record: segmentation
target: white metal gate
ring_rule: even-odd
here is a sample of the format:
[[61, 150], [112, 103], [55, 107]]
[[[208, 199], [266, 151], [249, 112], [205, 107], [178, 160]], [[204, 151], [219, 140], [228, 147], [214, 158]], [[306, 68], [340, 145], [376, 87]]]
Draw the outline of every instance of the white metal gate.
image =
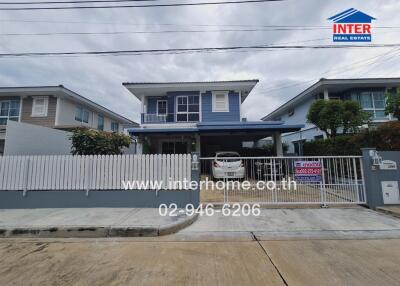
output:
[[366, 198], [361, 156], [324, 156], [321, 157], [227, 157], [216, 160], [216, 158], [201, 158], [201, 177], [200, 194], [202, 202], [249, 202], [271, 204], [366, 204]]

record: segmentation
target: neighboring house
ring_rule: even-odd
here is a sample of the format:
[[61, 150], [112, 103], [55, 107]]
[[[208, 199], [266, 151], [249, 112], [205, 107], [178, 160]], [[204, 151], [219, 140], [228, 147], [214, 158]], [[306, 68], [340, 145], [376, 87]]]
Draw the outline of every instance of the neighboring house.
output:
[[302, 146], [305, 141], [309, 141], [325, 137], [324, 133], [314, 125], [307, 122], [306, 116], [311, 105], [315, 100], [320, 99], [330, 100], [330, 99], [353, 100], [359, 102], [364, 111], [371, 113], [373, 126], [392, 119], [390, 115], [385, 116], [385, 91], [394, 89], [400, 86], [400, 78], [377, 78], [355, 79], [326, 79], [322, 78], [316, 83], [269, 114], [261, 119], [266, 121], [275, 120], [282, 120], [289, 124], [300, 123], [306, 125], [301, 130], [286, 134], [282, 138], [283, 142], [287, 143], [289, 147], [288, 153], [303, 154]]
[[148, 83], [123, 83], [125, 87], [141, 101], [142, 108], [141, 121], [141, 127], [129, 129], [130, 134], [138, 138], [138, 152], [149, 153], [160, 153], [164, 154], [200, 152], [202, 156], [214, 156], [216, 151], [235, 151], [241, 148], [243, 142], [254, 141], [270, 136], [274, 137], [276, 144], [276, 153], [282, 156], [281, 133], [290, 132], [299, 130], [303, 126], [297, 124], [287, 125], [280, 121], [268, 122], [249, 122], [242, 120], [242, 104], [259, 80], [241, 80], [239, 81], [182, 82]]
[[61, 86], [23, 87], [0, 87], [0, 156], [4, 152], [7, 124], [9, 120], [57, 129], [66, 130], [70, 130], [76, 127], [83, 126], [95, 129], [122, 133], [126, 127], [138, 126], [137, 124], [130, 120], [60, 85]]

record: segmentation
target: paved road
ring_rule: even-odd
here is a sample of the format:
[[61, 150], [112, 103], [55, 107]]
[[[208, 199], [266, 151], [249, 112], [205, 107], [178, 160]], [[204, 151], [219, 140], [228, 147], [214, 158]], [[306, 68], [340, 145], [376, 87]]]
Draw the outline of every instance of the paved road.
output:
[[41, 238], [0, 238], [0, 285], [158, 285], [308, 285], [400, 285], [400, 219], [361, 208], [354, 209], [274, 210], [263, 210], [261, 217], [203, 217], [186, 229], [176, 234], [161, 237], [123, 238], [77, 238], [73, 239]]
[[116, 240], [108, 239], [53, 240], [29, 241], [18, 239], [0, 239], [0, 285], [158, 285], [247, 285], [251, 286], [284, 285], [400, 285], [400, 239], [392, 240], [343, 240], [271, 241], [179, 242], [162, 242], [150, 238], [146, 241], [137, 241], [132, 238]]

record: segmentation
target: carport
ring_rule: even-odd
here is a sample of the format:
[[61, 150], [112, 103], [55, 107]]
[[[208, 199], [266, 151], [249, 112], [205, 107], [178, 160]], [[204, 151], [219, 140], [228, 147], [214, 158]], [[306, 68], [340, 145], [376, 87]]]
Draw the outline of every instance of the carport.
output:
[[179, 125], [162, 128], [158, 127], [134, 128], [128, 131], [133, 136], [138, 137], [139, 146], [138, 153], [151, 153], [155, 154], [160, 153], [181, 153], [200, 152], [202, 157], [214, 156], [216, 151], [235, 151], [241, 148], [242, 142], [257, 141], [263, 138], [272, 137], [274, 143], [276, 156], [283, 156], [283, 149], [282, 145], [281, 134], [291, 132], [297, 131], [304, 127], [303, 125], [288, 125], [281, 121], [261, 121], [257, 122], [203, 122], [195, 124], [191, 126], [180, 127]]

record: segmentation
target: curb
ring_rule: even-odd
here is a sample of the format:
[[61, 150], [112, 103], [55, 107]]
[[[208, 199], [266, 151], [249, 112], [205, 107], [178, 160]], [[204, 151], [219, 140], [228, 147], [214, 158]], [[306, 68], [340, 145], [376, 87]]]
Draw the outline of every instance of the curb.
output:
[[400, 218], [400, 213], [395, 211], [393, 211], [389, 209], [387, 209], [383, 207], [377, 207], [376, 210], [377, 211], [384, 214], [389, 215], [393, 217]]
[[156, 237], [175, 233], [195, 222], [199, 215], [194, 215], [183, 221], [162, 226], [154, 227], [139, 226], [137, 227], [124, 227], [102, 226], [95, 227], [91, 226], [67, 227], [47, 227], [31, 228], [27, 227], [19, 228], [0, 229], [0, 238], [11, 238], [15, 237], [36, 238], [40, 237], [47, 238], [89, 238], [112, 237]]

